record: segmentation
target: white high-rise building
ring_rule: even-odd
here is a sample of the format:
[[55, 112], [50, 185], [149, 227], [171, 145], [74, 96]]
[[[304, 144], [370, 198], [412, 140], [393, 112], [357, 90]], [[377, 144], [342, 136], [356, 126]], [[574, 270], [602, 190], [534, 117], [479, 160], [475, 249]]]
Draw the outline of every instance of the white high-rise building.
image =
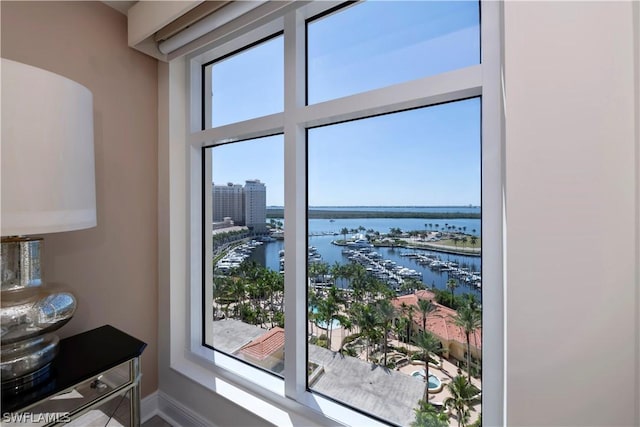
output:
[[212, 185], [212, 221], [215, 223], [220, 223], [229, 218], [236, 225], [242, 225], [247, 226], [258, 232], [262, 232], [266, 230], [266, 185], [256, 178], [255, 180], [247, 180], [244, 185], [229, 183], [226, 185]]
[[256, 231], [260, 232], [266, 230], [266, 185], [257, 179], [255, 180], [246, 180], [244, 188], [244, 203], [245, 225], [252, 228]]

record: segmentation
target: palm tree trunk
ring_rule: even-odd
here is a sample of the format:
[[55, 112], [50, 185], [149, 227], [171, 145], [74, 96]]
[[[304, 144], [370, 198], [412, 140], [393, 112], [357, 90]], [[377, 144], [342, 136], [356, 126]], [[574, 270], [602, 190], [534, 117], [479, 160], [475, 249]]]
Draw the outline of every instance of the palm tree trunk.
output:
[[466, 332], [467, 348], [467, 360], [468, 380], [471, 385], [471, 366], [470, 362], [471, 358], [470, 351], [470, 334]]
[[388, 332], [385, 328], [384, 332], [383, 341], [384, 360], [384, 365], [386, 368], [387, 364], [387, 340]]

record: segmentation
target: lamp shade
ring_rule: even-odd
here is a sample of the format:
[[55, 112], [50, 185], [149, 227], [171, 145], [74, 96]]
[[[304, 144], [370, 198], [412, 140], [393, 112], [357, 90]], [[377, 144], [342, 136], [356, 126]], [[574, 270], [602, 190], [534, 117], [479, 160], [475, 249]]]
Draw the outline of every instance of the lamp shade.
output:
[[1, 143], [0, 147], [1, 167], [1, 235], [6, 236], [40, 234], [89, 228], [96, 226], [95, 178], [93, 136], [93, 98], [91, 92], [83, 86], [62, 76], [31, 66], [2, 58], [1, 69]]

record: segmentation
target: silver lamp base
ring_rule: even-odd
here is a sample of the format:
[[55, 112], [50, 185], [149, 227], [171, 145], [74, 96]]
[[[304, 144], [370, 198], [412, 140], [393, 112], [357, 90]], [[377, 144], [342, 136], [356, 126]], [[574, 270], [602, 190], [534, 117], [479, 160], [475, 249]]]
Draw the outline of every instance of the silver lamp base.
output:
[[49, 375], [49, 366], [57, 353], [59, 340], [57, 336], [49, 333], [58, 329], [71, 319], [76, 310], [76, 299], [71, 293], [51, 291], [42, 286], [41, 269], [41, 259], [42, 239], [25, 237], [3, 237], [1, 244], [1, 269], [0, 344], [0, 371], [3, 392], [18, 393], [45, 381]]

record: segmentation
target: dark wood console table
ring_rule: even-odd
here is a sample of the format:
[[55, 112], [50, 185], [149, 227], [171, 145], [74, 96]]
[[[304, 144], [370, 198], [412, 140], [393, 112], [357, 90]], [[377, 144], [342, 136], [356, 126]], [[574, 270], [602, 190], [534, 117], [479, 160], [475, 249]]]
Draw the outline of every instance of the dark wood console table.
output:
[[103, 418], [108, 420], [125, 399], [129, 406], [128, 421], [130, 426], [138, 427], [140, 423], [140, 357], [146, 346], [143, 342], [109, 325], [106, 325], [83, 333], [60, 340], [59, 351], [51, 366], [51, 376], [47, 381], [33, 388], [13, 396], [7, 393], [2, 394], [2, 411], [4, 424], [9, 425], [20, 422], [30, 422], [37, 426], [75, 425], [73, 421], [83, 417], [87, 420], [99, 422]]

